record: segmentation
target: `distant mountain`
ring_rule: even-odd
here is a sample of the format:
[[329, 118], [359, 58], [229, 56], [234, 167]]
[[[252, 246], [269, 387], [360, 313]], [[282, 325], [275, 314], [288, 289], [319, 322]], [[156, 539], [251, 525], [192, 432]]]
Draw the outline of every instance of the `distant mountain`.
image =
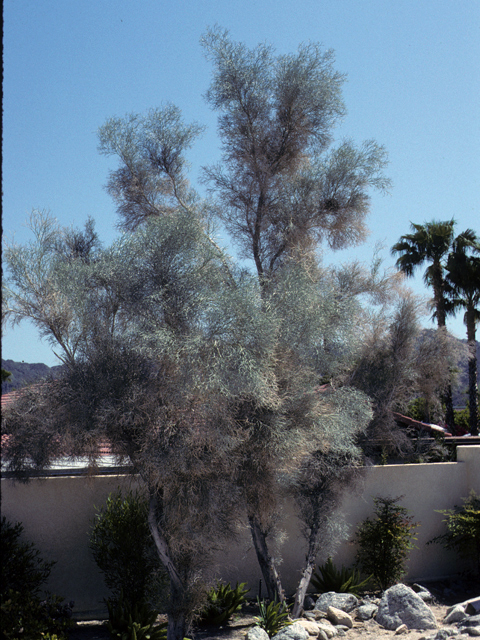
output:
[[33, 364], [21, 362], [15, 362], [11, 360], [5, 360], [1, 359], [1, 368], [8, 371], [12, 374], [8, 380], [2, 383], [2, 394], [22, 387], [44, 378], [53, 377], [57, 377], [62, 369], [62, 365], [50, 367], [42, 363], [37, 363]]
[[[47, 377], [57, 377], [62, 369], [62, 365], [50, 367], [42, 363], [31, 364], [22, 362], [22, 363], [1, 359], [1, 367], [12, 374], [8, 381], [2, 383], [2, 394], [6, 393]], [[468, 403], [468, 364], [466, 361], [462, 367], [458, 382], [453, 392], [453, 402], [455, 407], [465, 407]], [[477, 340], [477, 362], [478, 364], [477, 381], [480, 376], [480, 344]], [[466, 345], [467, 340], [461, 340], [461, 342]]]

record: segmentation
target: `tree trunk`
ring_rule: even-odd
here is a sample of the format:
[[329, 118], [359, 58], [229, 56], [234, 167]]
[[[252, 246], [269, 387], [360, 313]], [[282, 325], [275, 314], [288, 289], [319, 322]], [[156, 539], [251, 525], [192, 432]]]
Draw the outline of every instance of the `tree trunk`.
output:
[[470, 431], [471, 435], [478, 435], [478, 418], [477, 375], [476, 340], [475, 307], [469, 305], [466, 314], [469, 357], [468, 369], [469, 373], [469, 410], [470, 414], [469, 421]]
[[452, 388], [450, 382], [449, 382], [444, 396], [444, 400], [446, 409], [445, 412], [445, 421], [449, 430], [453, 435], [455, 432], [455, 416], [453, 406]]
[[168, 616], [167, 640], [183, 640], [187, 631], [186, 627], [187, 623], [185, 608], [182, 606], [185, 601], [185, 586], [175, 565], [170, 552], [167, 542], [160, 532], [158, 527], [156, 515], [157, 507], [157, 501], [152, 491], [150, 495], [149, 513], [148, 520], [151, 533], [155, 543], [158, 555], [169, 576], [170, 582], [170, 604]]
[[[439, 328], [446, 328], [446, 316], [444, 290], [444, 282], [440, 270], [434, 275], [433, 282], [434, 296], [437, 319], [437, 324]], [[449, 380], [443, 399], [445, 406], [445, 421], [448, 428], [451, 433], [455, 434], [455, 416], [453, 406], [452, 388]]]
[[267, 536], [260, 524], [256, 516], [249, 516], [249, 523], [252, 535], [252, 538], [256, 552], [258, 561], [260, 566], [267, 590], [268, 597], [272, 600], [276, 600], [283, 603], [285, 597], [280, 578], [276, 569], [274, 560], [270, 555], [267, 544]]
[[179, 594], [170, 580], [170, 610], [168, 614], [167, 640], [184, 640], [187, 630], [187, 624], [185, 612], [181, 605], [184, 595], [183, 593]]
[[303, 611], [305, 597], [315, 565], [318, 546], [318, 539], [320, 532], [318, 527], [316, 527], [311, 530], [309, 538], [307, 555], [306, 556], [306, 563], [302, 571], [301, 576], [295, 595], [294, 603], [291, 615], [294, 619], [300, 617]]

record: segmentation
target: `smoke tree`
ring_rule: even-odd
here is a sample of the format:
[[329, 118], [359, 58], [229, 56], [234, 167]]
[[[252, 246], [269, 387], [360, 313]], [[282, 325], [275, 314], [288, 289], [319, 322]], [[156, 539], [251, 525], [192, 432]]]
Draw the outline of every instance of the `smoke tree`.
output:
[[[276, 55], [271, 47], [263, 44], [250, 51], [243, 43], [233, 42], [226, 31], [216, 28], [208, 31], [201, 42], [214, 67], [213, 79], [206, 98], [219, 115], [219, 133], [223, 148], [222, 164], [205, 169], [205, 178], [217, 200], [216, 212], [244, 256], [254, 262], [265, 307], [283, 299], [282, 288], [293, 272], [303, 281], [291, 290], [300, 295], [297, 312], [282, 306], [284, 335], [279, 336], [277, 377], [281, 384], [286, 402], [274, 418], [288, 421], [291, 414], [297, 426], [302, 425], [313, 450], [304, 450], [303, 460], [316, 449], [325, 449], [327, 403], [323, 402], [317, 391], [319, 376], [328, 374], [327, 357], [341, 342], [344, 351], [348, 342], [340, 333], [349, 316], [341, 313], [342, 299], [329, 298], [333, 306], [326, 318], [336, 318], [336, 325], [318, 313], [312, 324], [312, 314], [296, 317], [316, 304], [320, 288], [329, 286], [317, 268], [317, 250], [324, 239], [333, 249], [355, 245], [365, 237], [370, 187], [385, 189], [389, 184], [383, 173], [386, 162], [385, 150], [371, 140], [357, 148], [350, 140], [330, 150], [334, 125], [346, 112], [341, 95], [343, 76], [334, 70], [333, 53], [313, 44], [300, 46], [296, 54]], [[258, 509], [263, 484], [245, 483], [243, 488], [252, 536], [269, 597], [283, 599], [283, 594], [274, 559], [269, 552], [267, 541], [273, 527], [275, 508], [270, 497], [270, 516]], [[353, 434], [362, 429], [368, 420], [365, 414], [361, 420], [341, 424], [352, 440]], [[250, 469], [268, 468], [253, 446], [247, 457]], [[275, 439], [264, 438], [261, 454], [265, 458], [267, 448], [277, 469]], [[265, 420], [263, 414], [251, 406], [247, 408], [249, 421]], [[302, 308], [308, 292], [314, 294]], [[251, 479], [251, 471], [243, 477]], [[310, 278], [314, 286], [306, 285]]]
[[[332, 504], [353, 479], [360, 454], [355, 441], [371, 419], [370, 401], [362, 391], [344, 383], [345, 372], [359, 345], [358, 324], [364, 316], [360, 299], [383, 288], [376, 277], [368, 278], [355, 266], [338, 271], [322, 267], [319, 252], [323, 240], [333, 248], [355, 245], [365, 237], [370, 188], [386, 189], [384, 149], [371, 141], [357, 147], [349, 140], [332, 149], [333, 127], [345, 111], [341, 96], [343, 77], [334, 70], [333, 54], [315, 45], [301, 46], [296, 54], [277, 56], [268, 45], [249, 50], [217, 28], [207, 32], [201, 41], [215, 72], [206, 100], [219, 112], [219, 130], [223, 151], [222, 164], [203, 170], [214, 199], [203, 201], [189, 184], [185, 154], [203, 128], [185, 124], [178, 109], [171, 105], [140, 115], [109, 119], [99, 130], [100, 152], [118, 159], [118, 168], [109, 175], [107, 188], [117, 205], [122, 235], [110, 248], [99, 247], [90, 223], [83, 232], [60, 230], [50, 218], [34, 216], [35, 242], [27, 249], [13, 245], [6, 251], [8, 312], [13, 321], [32, 317], [43, 335], [56, 344], [66, 369], [57, 383], [32, 390], [10, 411], [4, 423], [12, 453], [9, 464], [17, 472], [46, 464], [59, 453], [87, 454], [95, 464], [99, 442], [108, 439], [116, 455], [128, 461], [143, 480], [150, 499], [149, 523], [159, 557], [170, 577], [169, 640], [183, 637], [198, 604], [199, 586], [217, 547], [234, 535], [236, 520], [246, 517], [270, 599], [285, 597], [271, 544], [279, 530], [279, 512], [286, 491], [296, 498], [308, 549], [294, 609], [299, 613]], [[216, 243], [211, 229], [219, 218], [254, 271], [238, 268]], [[24, 421], [34, 394], [43, 413], [34, 412]], [[33, 452], [42, 438], [53, 444], [36, 456]], [[37, 260], [42, 267], [36, 281], [27, 277]]]

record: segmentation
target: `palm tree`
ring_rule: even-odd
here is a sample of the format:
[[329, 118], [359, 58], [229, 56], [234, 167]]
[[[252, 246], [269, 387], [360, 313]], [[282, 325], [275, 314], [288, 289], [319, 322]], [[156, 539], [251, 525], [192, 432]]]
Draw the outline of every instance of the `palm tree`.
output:
[[476, 323], [480, 321], [480, 240], [472, 230], [467, 230], [455, 239], [446, 266], [446, 278], [447, 312], [455, 313], [459, 308], [465, 309], [464, 322], [467, 328], [467, 336], [469, 352], [469, 393], [470, 431], [472, 435], [478, 435], [478, 411], [477, 378], [476, 337]]
[[[411, 277], [418, 266], [429, 263], [424, 274], [424, 280], [427, 285], [432, 287], [434, 295], [433, 300], [434, 313], [439, 328], [444, 328], [446, 324], [445, 273], [445, 266], [454, 238], [455, 219], [443, 222], [439, 221], [428, 222], [423, 225], [411, 223], [413, 233], [404, 235], [391, 249], [393, 255], [399, 254], [396, 264], [397, 268], [404, 272], [406, 276]], [[451, 386], [449, 384], [445, 394], [446, 412], [446, 423], [450, 429], [454, 429], [454, 417]]]

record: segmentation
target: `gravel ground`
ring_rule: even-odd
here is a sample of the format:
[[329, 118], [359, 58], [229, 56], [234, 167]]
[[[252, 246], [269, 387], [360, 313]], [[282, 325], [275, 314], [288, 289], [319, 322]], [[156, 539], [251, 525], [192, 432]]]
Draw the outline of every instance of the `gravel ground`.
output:
[[[254, 617], [257, 613], [256, 605], [251, 603], [225, 627], [202, 627], [197, 629], [189, 637], [195, 640], [244, 640], [247, 630], [254, 622]], [[428, 603], [441, 627], [447, 608], [451, 605], [461, 602], [476, 595], [477, 587], [473, 587], [467, 583], [453, 583], [440, 582], [428, 586], [435, 598], [435, 603]], [[353, 628], [346, 633], [345, 640], [373, 640], [377, 638], [387, 638], [395, 636], [395, 632], [384, 629], [373, 620], [365, 622], [355, 621]], [[87, 622], [79, 622], [70, 634], [70, 640], [110, 640], [110, 634], [102, 621], [89, 621]], [[410, 630], [405, 636], [407, 640], [419, 640], [424, 637], [433, 635], [433, 631], [424, 631]]]

